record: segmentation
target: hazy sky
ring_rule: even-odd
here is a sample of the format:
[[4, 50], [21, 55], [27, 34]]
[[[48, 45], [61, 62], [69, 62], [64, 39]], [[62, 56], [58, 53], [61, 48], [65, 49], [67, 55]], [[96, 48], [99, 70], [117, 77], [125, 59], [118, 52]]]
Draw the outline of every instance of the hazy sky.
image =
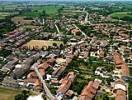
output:
[[1, 1], [132, 1], [132, 0], [0, 0]]
[[132, 1], [132, 0], [0, 0], [1, 1]]

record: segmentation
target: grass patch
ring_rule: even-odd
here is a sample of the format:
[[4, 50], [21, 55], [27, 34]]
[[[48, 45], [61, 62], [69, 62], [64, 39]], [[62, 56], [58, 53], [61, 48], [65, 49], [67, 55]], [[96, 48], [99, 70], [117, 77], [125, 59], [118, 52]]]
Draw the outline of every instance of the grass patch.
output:
[[21, 90], [9, 89], [0, 87], [0, 100], [14, 100], [16, 94], [17, 95], [19, 93], [21, 93]]

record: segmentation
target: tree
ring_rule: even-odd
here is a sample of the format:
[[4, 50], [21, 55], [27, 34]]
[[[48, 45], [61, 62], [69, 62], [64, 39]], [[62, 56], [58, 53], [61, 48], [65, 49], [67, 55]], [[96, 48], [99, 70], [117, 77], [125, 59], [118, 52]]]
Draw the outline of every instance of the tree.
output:
[[57, 47], [57, 43], [53, 43], [53, 46], [56, 47]]
[[47, 16], [46, 11], [44, 10], [40, 13], [39, 17], [42, 19]]
[[65, 36], [63, 41], [65, 45], [68, 41], [68, 38]]
[[128, 90], [129, 98], [128, 96], [129, 100], [132, 100], [132, 82], [129, 82]]
[[29, 91], [23, 90], [22, 93], [15, 96], [15, 100], [27, 100], [27, 99], [29, 96]]

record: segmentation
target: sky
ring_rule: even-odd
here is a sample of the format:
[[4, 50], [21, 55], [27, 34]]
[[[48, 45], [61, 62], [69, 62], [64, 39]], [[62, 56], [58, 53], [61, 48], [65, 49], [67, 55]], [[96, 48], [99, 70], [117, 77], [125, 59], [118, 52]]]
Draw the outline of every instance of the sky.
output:
[[0, 0], [1, 1], [132, 1], [132, 0]]
[[[101, 0], [0, 0], [1, 1], [103, 1]], [[102, 0], [105, 1], [132, 1], [132, 0]]]

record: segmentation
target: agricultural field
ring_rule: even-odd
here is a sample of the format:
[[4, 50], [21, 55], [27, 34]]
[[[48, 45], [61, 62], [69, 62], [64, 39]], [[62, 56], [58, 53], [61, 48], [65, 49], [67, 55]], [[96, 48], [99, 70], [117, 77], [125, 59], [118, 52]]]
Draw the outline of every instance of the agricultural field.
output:
[[0, 86], [0, 100], [14, 100], [15, 95], [16, 95], [22, 91], [20, 90], [13, 89], [1, 88]]
[[125, 20], [126, 21], [130, 21], [128, 20], [132, 21], [132, 12], [117, 12], [110, 14], [111, 17], [117, 19]]
[[10, 10], [14, 10], [19, 6], [15, 5], [11, 5], [3, 4], [4, 5], [0, 5], [0, 11], [2, 11], [7, 10], [5, 11]]
[[24, 24], [28, 25], [31, 25], [33, 21], [34, 20], [30, 20], [24, 19], [27, 17], [21, 16], [15, 16], [17, 17], [13, 17], [11, 20], [16, 24], [26, 25]]
[[6, 11], [15, 11], [13, 12], [20, 10], [27, 8], [26, 7], [26, 6], [19, 4], [0, 4], [0, 11], [3, 11], [1, 12]]
[[9, 12], [0, 12], [0, 19], [5, 19], [5, 17], [10, 16], [18, 13], [16, 12], [11, 13]]
[[51, 5], [53, 6], [48, 5], [50, 6], [35, 6], [31, 9], [33, 10], [29, 12], [28, 11], [21, 14], [24, 16], [31, 17], [36, 17], [41, 16], [39, 15], [43, 13], [44, 10], [45, 12], [48, 16], [55, 16], [56, 15], [58, 11], [62, 6], [57, 6]]
[[24, 26], [20, 26], [19, 29], [20, 30], [30, 30], [40, 28], [41, 26], [29, 25], [22, 25]]

